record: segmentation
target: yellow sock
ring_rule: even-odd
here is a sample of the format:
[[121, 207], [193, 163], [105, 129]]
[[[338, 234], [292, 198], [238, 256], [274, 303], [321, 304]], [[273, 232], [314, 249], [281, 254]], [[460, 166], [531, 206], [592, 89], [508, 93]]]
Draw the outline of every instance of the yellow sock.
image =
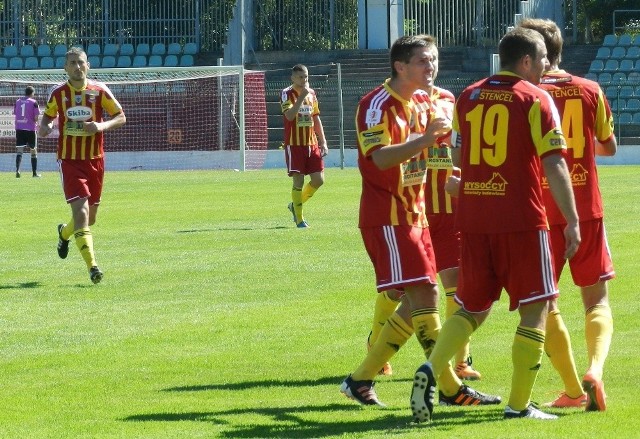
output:
[[438, 335], [440, 341], [433, 350], [428, 358], [432, 365], [434, 373], [441, 391], [447, 396], [451, 396], [457, 393], [462, 383], [455, 374], [451, 366], [450, 361], [461, 345], [465, 344], [471, 333], [478, 327], [474, 319], [467, 313], [460, 311], [447, 319], [444, 324]]
[[598, 379], [602, 379], [603, 370], [604, 364], [608, 354], [613, 332], [613, 322], [611, 310], [608, 305], [596, 305], [587, 310], [585, 318], [585, 333], [589, 363], [589, 369]]
[[313, 187], [308, 181], [303, 188], [302, 193], [301, 202], [304, 203], [310, 198], [314, 195], [318, 188]]
[[372, 327], [368, 342], [371, 347], [378, 338], [379, 335], [387, 320], [393, 313], [396, 309], [399, 303], [400, 302], [389, 298], [387, 291], [381, 291], [377, 296], [374, 308], [374, 314]]
[[512, 378], [511, 391], [508, 404], [513, 410], [520, 411], [525, 409], [529, 404], [532, 391], [541, 363], [545, 338], [545, 332], [536, 328], [518, 326], [513, 342], [512, 349], [513, 374]]
[[[446, 307], [445, 314], [447, 319], [450, 317], [461, 308], [458, 304], [454, 299], [456, 292], [456, 287], [445, 289], [446, 299]], [[455, 361], [454, 365], [462, 362], [466, 362], [469, 356], [469, 341], [467, 340], [463, 347], [458, 350], [455, 355], [454, 360]]]
[[366, 380], [373, 380], [384, 365], [407, 341], [413, 333], [413, 329], [396, 313], [394, 313], [387, 321], [381, 331], [377, 341], [371, 348], [361, 365], [353, 372], [352, 377], [355, 381]]
[[544, 349], [552, 364], [555, 369], [559, 374], [564, 384], [564, 388], [567, 395], [572, 398], [576, 398], [584, 394], [577, 372], [571, 346], [570, 337], [559, 310], [549, 312], [547, 319]]
[[92, 234], [88, 226], [87, 228], [79, 229], [74, 232], [75, 240], [77, 246], [89, 270], [92, 267], [97, 265], [95, 259], [94, 251], [93, 246]]
[[69, 240], [73, 234], [75, 230], [74, 222], [73, 217], [72, 217], [66, 225], [66, 226], [62, 228], [61, 233], [62, 238], [66, 240]]
[[296, 217], [298, 223], [304, 220], [303, 214], [302, 199], [302, 189], [293, 187], [292, 189], [291, 196]]

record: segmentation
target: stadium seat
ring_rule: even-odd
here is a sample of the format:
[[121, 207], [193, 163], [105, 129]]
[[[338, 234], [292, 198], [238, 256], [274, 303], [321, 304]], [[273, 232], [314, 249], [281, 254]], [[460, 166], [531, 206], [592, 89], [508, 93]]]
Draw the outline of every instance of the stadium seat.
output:
[[173, 42], [175, 43], [170, 43], [167, 49], [167, 54], [170, 55], [181, 55], [182, 53], [182, 47], [180, 43], [179, 43]]
[[633, 113], [632, 124], [636, 125], [640, 125], [640, 112]]
[[35, 51], [32, 45], [25, 45], [20, 48], [20, 55], [24, 58], [28, 57], [35, 56]]
[[18, 51], [17, 47], [12, 45], [9, 45], [4, 47], [3, 52], [3, 56], [7, 58], [15, 57], [18, 56]]
[[64, 68], [64, 66], [66, 62], [66, 57], [64, 56], [60, 56], [55, 58], [55, 68]]
[[161, 56], [165, 55], [166, 51], [166, 47], [164, 43], [156, 43], [152, 46], [151, 51], [151, 55], [161, 55]]
[[91, 43], [87, 48], [86, 52], [88, 56], [100, 56], [101, 54], [101, 46], [95, 43]]
[[58, 44], [54, 46], [53, 55], [55, 57], [65, 56], [67, 51], [67, 47], [66, 44]]
[[626, 99], [634, 97], [634, 88], [631, 86], [621, 86], [619, 92], [619, 97], [622, 98]]
[[183, 54], [193, 55], [197, 54], [198, 50], [196, 43], [190, 42], [191, 43], [186, 43], [183, 48]]
[[628, 125], [633, 123], [633, 117], [632, 113], [624, 112], [619, 114], [618, 119], [618, 123], [624, 125]]
[[163, 64], [162, 56], [158, 55], [151, 55], [149, 58], [148, 62], [148, 66], [151, 67], [161, 67]]
[[629, 59], [635, 62], [636, 60], [640, 59], [640, 47], [638, 46], [632, 46], [627, 49], [627, 51], [625, 57], [625, 59]]
[[619, 46], [626, 47], [624, 48], [631, 46], [632, 42], [632, 36], [629, 34], [622, 34], [619, 38], [617, 44]]
[[28, 70], [38, 69], [39, 67], [39, 62], [37, 57], [33, 56], [29, 56], [24, 59], [24, 68]]
[[614, 46], [611, 52], [610, 59], [614, 59], [619, 60], [623, 59], [626, 55], [626, 48], [620, 46], [616, 46], [615, 48]]
[[609, 86], [605, 88], [605, 96], [606, 96], [608, 100], [618, 99], [619, 97], [620, 86]]
[[620, 109], [624, 108], [626, 105], [626, 101], [623, 99], [613, 99], [609, 102], [610, 106], [610, 109], [614, 112], [618, 111]]
[[91, 68], [99, 68], [101, 64], [100, 62], [101, 60], [100, 56], [96, 55], [90, 55], [92, 56], [88, 56], [88, 61], [90, 65]]
[[23, 58], [21, 57], [16, 56], [9, 59], [9, 64], [8, 68], [10, 69], [17, 70], [22, 70], [24, 67], [23, 62]]
[[178, 65], [178, 60], [177, 56], [173, 54], [168, 54], [164, 59], [164, 63], [162, 64], [166, 67], [177, 67]]
[[49, 56], [45, 56], [41, 58], [40, 63], [40, 68], [45, 69], [53, 69], [55, 65], [53, 57]]
[[614, 83], [618, 83], [625, 82], [627, 81], [627, 77], [625, 73], [619, 72], [613, 73], [611, 81]]
[[603, 71], [605, 72], [614, 73], [618, 70], [619, 65], [617, 60], [610, 59], [606, 61]]
[[120, 55], [117, 59], [117, 64], [116, 66], [120, 68], [126, 68], [131, 67], [132, 63], [131, 57], [127, 55]]
[[637, 71], [639, 66], [637, 64], [636, 67], [636, 71], [633, 71], [628, 74], [627, 79], [630, 83], [637, 84], [635, 85], [640, 86], [640, 71]]
[[636, 72], [640, 72], [640, 60], [638, 60], [635, 62], [635, 66], [634, 71]]
[[597, 59], [605, 61], [610, 58], [611, 54], [611, 52], [610, 48], [606, 47], [600, 47], [597, 52], [595, 59]]
[[135, 55], [133, 59], [132, 66], [138, 68], [147, 66], [147, 59], [145, 56], [141, 55]]
[[605, 72], [598, 74], [598, 82], [602, 85], [606, 86], [610, 84], [612, 81], [612, 77], [611, 73]]
[[598, 82], [598, 75], [592, 72], [590, 72], [586, 74], [583, 76], [587, 79]]
[[194, 65], [194, 59], [192, 55], [188, 54], [185, 54], [181, 56], [179, 65], [182, 67], [189, 67]]
[[51, 47], [47, 44], [41, 44], [37, 46], [36, 51], [36, 55], [39, 57], [50, 57], [52, 53]]
[[629, 59], [624, 59], [620, 61], [619, 67], [619, 71], [625, 73], [629, 73], [634, 70], [632, 69], [634, 68], [633, 61]]
[[602, 72], [604, 68], [604, 64], [603, 60], [593, 60], [590, 65], [589, 72], [598, 73]]
[[4, 70], [8, 69], [8, 59], [4, 57], [0, 57], [0, 70]]
[[132, 56], [136, 53], [135, 52], [133, 44], [129, 43], [123, 43], [120, 47], [119, 51], [119, 55], [123, 56]]
[[115, 56], [109, 55], [105, 55], [107, 56], [103, 56], [101, 62], [101, 66], [104, 68], [112, 68], [116, 66], [116, 61]]
[[117, 55], [118, 51], [118, 47], [116, 44], [110, 43], [105, 43], [102, 49], [102, 55], [105, 56], [111, 56], [115, 57]]
[[632, 45], [635, 46], [640, 47], [640, 33], [639, 33], [637, 34], [636, 34], [632, 42]]
[[617, 45], [618, 40], [617, 36], [612, 34], [609, 34], [604, 36], [603, 46], [608, 47], [613, 47]]
[[627, 109], [625, 110], [636, 112], [640, 111], [640, 99], [634, 98], [632, 98], [627, 100], [625, 108]]
[[141, 55], [148, 56], [150, 53], [150, 47], [148, 43], [138, 43], [136, 47], [136, 55]]

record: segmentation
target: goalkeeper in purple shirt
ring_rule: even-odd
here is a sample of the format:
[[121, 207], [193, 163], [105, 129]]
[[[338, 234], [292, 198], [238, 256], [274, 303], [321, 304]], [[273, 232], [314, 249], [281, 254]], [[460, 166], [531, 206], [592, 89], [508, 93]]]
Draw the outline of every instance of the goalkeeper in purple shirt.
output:
[[16, 143], [17, 152], [16, 159], [16, 178], [20, 178], [20, 166], [22, 161], [22, 157], [25, 146], [30, 148], [33, 177], [41, 177], [37, 172], [37, 138], [36, 136], [37, 124], [40, 113], [38, 102], [33, 97], [35, 91], [32, 86], [27, 86], [25, 90], [25, 96], [19, 98], [15, 103], [13, 112], [15, 119]]

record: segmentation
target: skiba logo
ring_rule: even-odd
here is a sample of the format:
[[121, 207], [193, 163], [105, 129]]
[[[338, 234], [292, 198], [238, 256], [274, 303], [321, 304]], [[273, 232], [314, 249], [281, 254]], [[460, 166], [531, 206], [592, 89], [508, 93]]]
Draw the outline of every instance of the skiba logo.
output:
[[87, 107], [83, 106], [75, 106], [67, 109], [66, 112], [66, 116], [69, 120], [76, 121], [86, 121], [90, 120], [93, 114], [91, 109]]

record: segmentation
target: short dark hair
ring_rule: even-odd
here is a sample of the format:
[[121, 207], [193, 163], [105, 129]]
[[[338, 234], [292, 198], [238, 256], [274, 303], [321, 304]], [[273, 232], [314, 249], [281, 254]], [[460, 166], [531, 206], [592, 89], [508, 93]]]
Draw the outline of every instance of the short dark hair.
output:
[[65, 59], [69, 59], [67, 58], [71, 55], [76, 55], [80, 56], [84, 54], [86, 57], [86, 54], [83, 48], [82, 47], [74, 46], [73, 46], [66, 52]]
[[392, 45], [389, 56], [390, 57], [391, 73], [392, 78], [397, 76], [397, 72], [395, 69], [394, 63], [397, 61], [407, 64], [413, 55], [414, 49], [418, 48], [429, 47], [437, 48], [436, 39], [432, 35], [420, 34], [422, 35], [403, 36], [397, 39]]
[[544, 44], [544, 40], [541, 34], [534, 30], [522, 27], [516, 27], [505, 34], [499, 43], [498, 49], [501, 69], [513, 69], [522, 58], [527, 55], [535, 59], [538, 48], [538, 43]]
[[563, 40], [561, 31], [555, 22], [549, 19], [539, 19], [529, 18], [521, 21], [518, 25], [525, 28], [532, 29], [538, 32], [543, 36], [547, 52], [547, 57], [551, 65], [556, 65], [560, 64], [563, 45]]
[[32, 96], [35, 92], [35, 91], [34, 87], [30, 86], [27, 86], [25, 89], [25, 96]]
[[301, 64], [297, 64], [292, 67], [292, 74], [294, 74], [296, 72], [308, 72], [308, 68], [305, 65]]

